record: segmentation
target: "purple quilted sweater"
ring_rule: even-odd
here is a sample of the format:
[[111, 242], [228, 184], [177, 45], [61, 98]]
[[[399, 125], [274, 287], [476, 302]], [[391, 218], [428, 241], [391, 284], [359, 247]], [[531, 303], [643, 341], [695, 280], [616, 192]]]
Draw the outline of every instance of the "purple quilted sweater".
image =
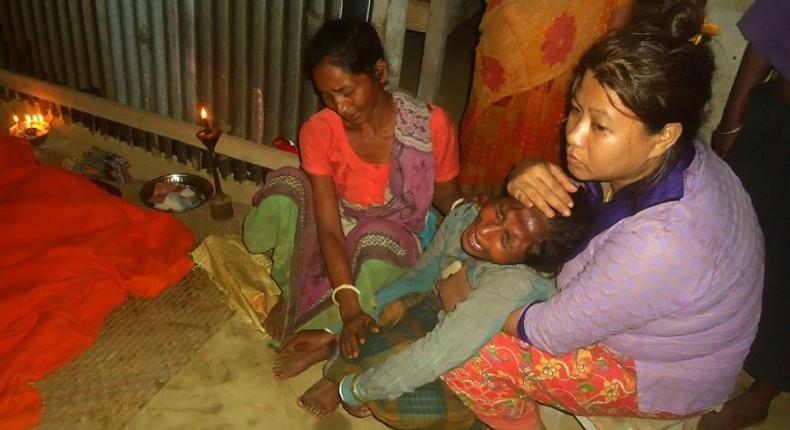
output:
[[636, 362], [639, 405], [641, 411], [664, 411], [683, 414], [709, 409], [726, 400], [733, 387], [756, 331], [760, 312], [763, 274], [763, 239], [748, 196], [733, 173], [707, 146], [697, 143], [695, 156], [676, 185], [682, 189], [682, 199], [657, 204], [619, 221], [593, 238], [586, 248], [565, 266], [558, 278], [559, 293], [548, 302], [532, 306], [524, 316], [522, 330], [532, 344], [556, 355], [599, 342], [616, 352], [632, 357]]

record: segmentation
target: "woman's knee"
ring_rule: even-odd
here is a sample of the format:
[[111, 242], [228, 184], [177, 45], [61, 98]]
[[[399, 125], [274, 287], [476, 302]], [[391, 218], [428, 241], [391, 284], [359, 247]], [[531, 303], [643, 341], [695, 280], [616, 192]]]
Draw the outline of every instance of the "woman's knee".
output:
[[359, 222], [346, 238], [347, 251], [361, 262], [368, 258], [393, 259], [397, 261], [407, 258], [406, 264], [412, 264], [420, 250], [416, 238], [401, 224], [385, 219], [373, 219]]

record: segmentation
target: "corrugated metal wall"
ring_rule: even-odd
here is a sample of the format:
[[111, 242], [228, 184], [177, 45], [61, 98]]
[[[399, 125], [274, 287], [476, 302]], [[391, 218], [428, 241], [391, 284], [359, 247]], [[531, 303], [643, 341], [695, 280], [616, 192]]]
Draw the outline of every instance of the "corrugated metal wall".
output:
[[[342, 0], [1, 0], [0, 27], [2, 39], [0, 46], [0, 67], [12, 71], [192, 123], [197, 123], [201, 105], [206, 107], [215, 123], [228, 133], [266, 146], [279, 134], [295, 141], [301, 123], [317, 110], [318, 102], [301, 69], [303, 45], [324, 21], [340, 15]], [[52, 106], [52, 111], [61, 112], [69, 120], [83, 123], [92, 129], [202, 168], [204, 154], [197, 148], [58, 106]], [[260, 168], [223, 157], [220, 164], [223, 177], [231, 173], [237, 180], [260, 179]], [[7, 97], [21, 96], [5, 91]]]

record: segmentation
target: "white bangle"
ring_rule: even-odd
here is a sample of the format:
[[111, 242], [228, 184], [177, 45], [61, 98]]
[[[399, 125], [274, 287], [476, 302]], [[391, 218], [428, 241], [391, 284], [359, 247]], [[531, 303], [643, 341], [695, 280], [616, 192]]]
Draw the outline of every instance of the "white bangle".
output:
[[742, 129], [743, 125], [743, 124], [740, 125], [728, 131], [719, 131], [718, 127], [714, 130], [713, 134], [724, 135], [731, 135], [737, 133]]
[[450, 212], [451, 212], [457, 207], [463, 203], [464, 203], [465, 199], [466, 198], [462, 197], [454, 201], [452, 205], [451, 204]]
[[357, 294], [358, 298], [361, 294], [359, 290], [354, 286], [350, 284], [341, 284], [333, 289], [332, 292], [331, 296], [332, 300], [335, 304], [335, 305], [339, 306], [339, 304], [336, 298], [336, 294], [340, 291], [345, 289], [349, 289], [353, 291]]
[[441, 278], [442, 280], [446, 279], [456, 273], [460, 270], [462, 266], [462, 261], [456, 260], [449, 265], [444, 268], [441, 272]]

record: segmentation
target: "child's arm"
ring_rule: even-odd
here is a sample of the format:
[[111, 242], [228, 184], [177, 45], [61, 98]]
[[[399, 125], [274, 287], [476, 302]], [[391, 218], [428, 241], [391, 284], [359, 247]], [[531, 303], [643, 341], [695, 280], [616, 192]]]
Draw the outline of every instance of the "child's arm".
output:
[[[469, 282], [467, 276], [467, 270], [459, 270], [453, 274], [437, 282], [435, 288], [441, 303], [442, 309], [446, 312], [452, 312], [458, 304], [466, 300], [473, 290], [472, 286]], [[461, 268], [466, 269], [466, 265]]]
[[471, 211], [469, 206], [460, 207], [443, 220], [427, 249], [422, 253], [413, 267], [409, 269], [402, 277], [382, 288], [376, 294], [376, 307], [373, 316], [377, 321], [383, 308], [392, 301], [414, 292], [432, 291], [441, 271], [441, 258], [448, 246], [448, 242], [451, 238], [455, 238], [459, 235], [459, 231], [466, 227], [474, 218], [475, 211]]
[[513, 309], [535, 300], [546, 299], [553, 285], [553, 281], [542, 278], [524, 266], [498, 266], [487, 264], [485, 268], [478, 268], [472, 283], [481, 282], [480, 287], [423, 338], [416, 341], [406, 349], [395, 354], [379, 365], [371, 368], [359, 375], [346, 377], [341, 383], [341, 393], [345, 402], [354, 405], [359, 403], [350, 392], [350, 385], [353, 381], [357, 396], [364, 401], [396, 397], [434, 380], [440, 375], [460, 365], [480, 349], [502, 326], [505, 319]]

